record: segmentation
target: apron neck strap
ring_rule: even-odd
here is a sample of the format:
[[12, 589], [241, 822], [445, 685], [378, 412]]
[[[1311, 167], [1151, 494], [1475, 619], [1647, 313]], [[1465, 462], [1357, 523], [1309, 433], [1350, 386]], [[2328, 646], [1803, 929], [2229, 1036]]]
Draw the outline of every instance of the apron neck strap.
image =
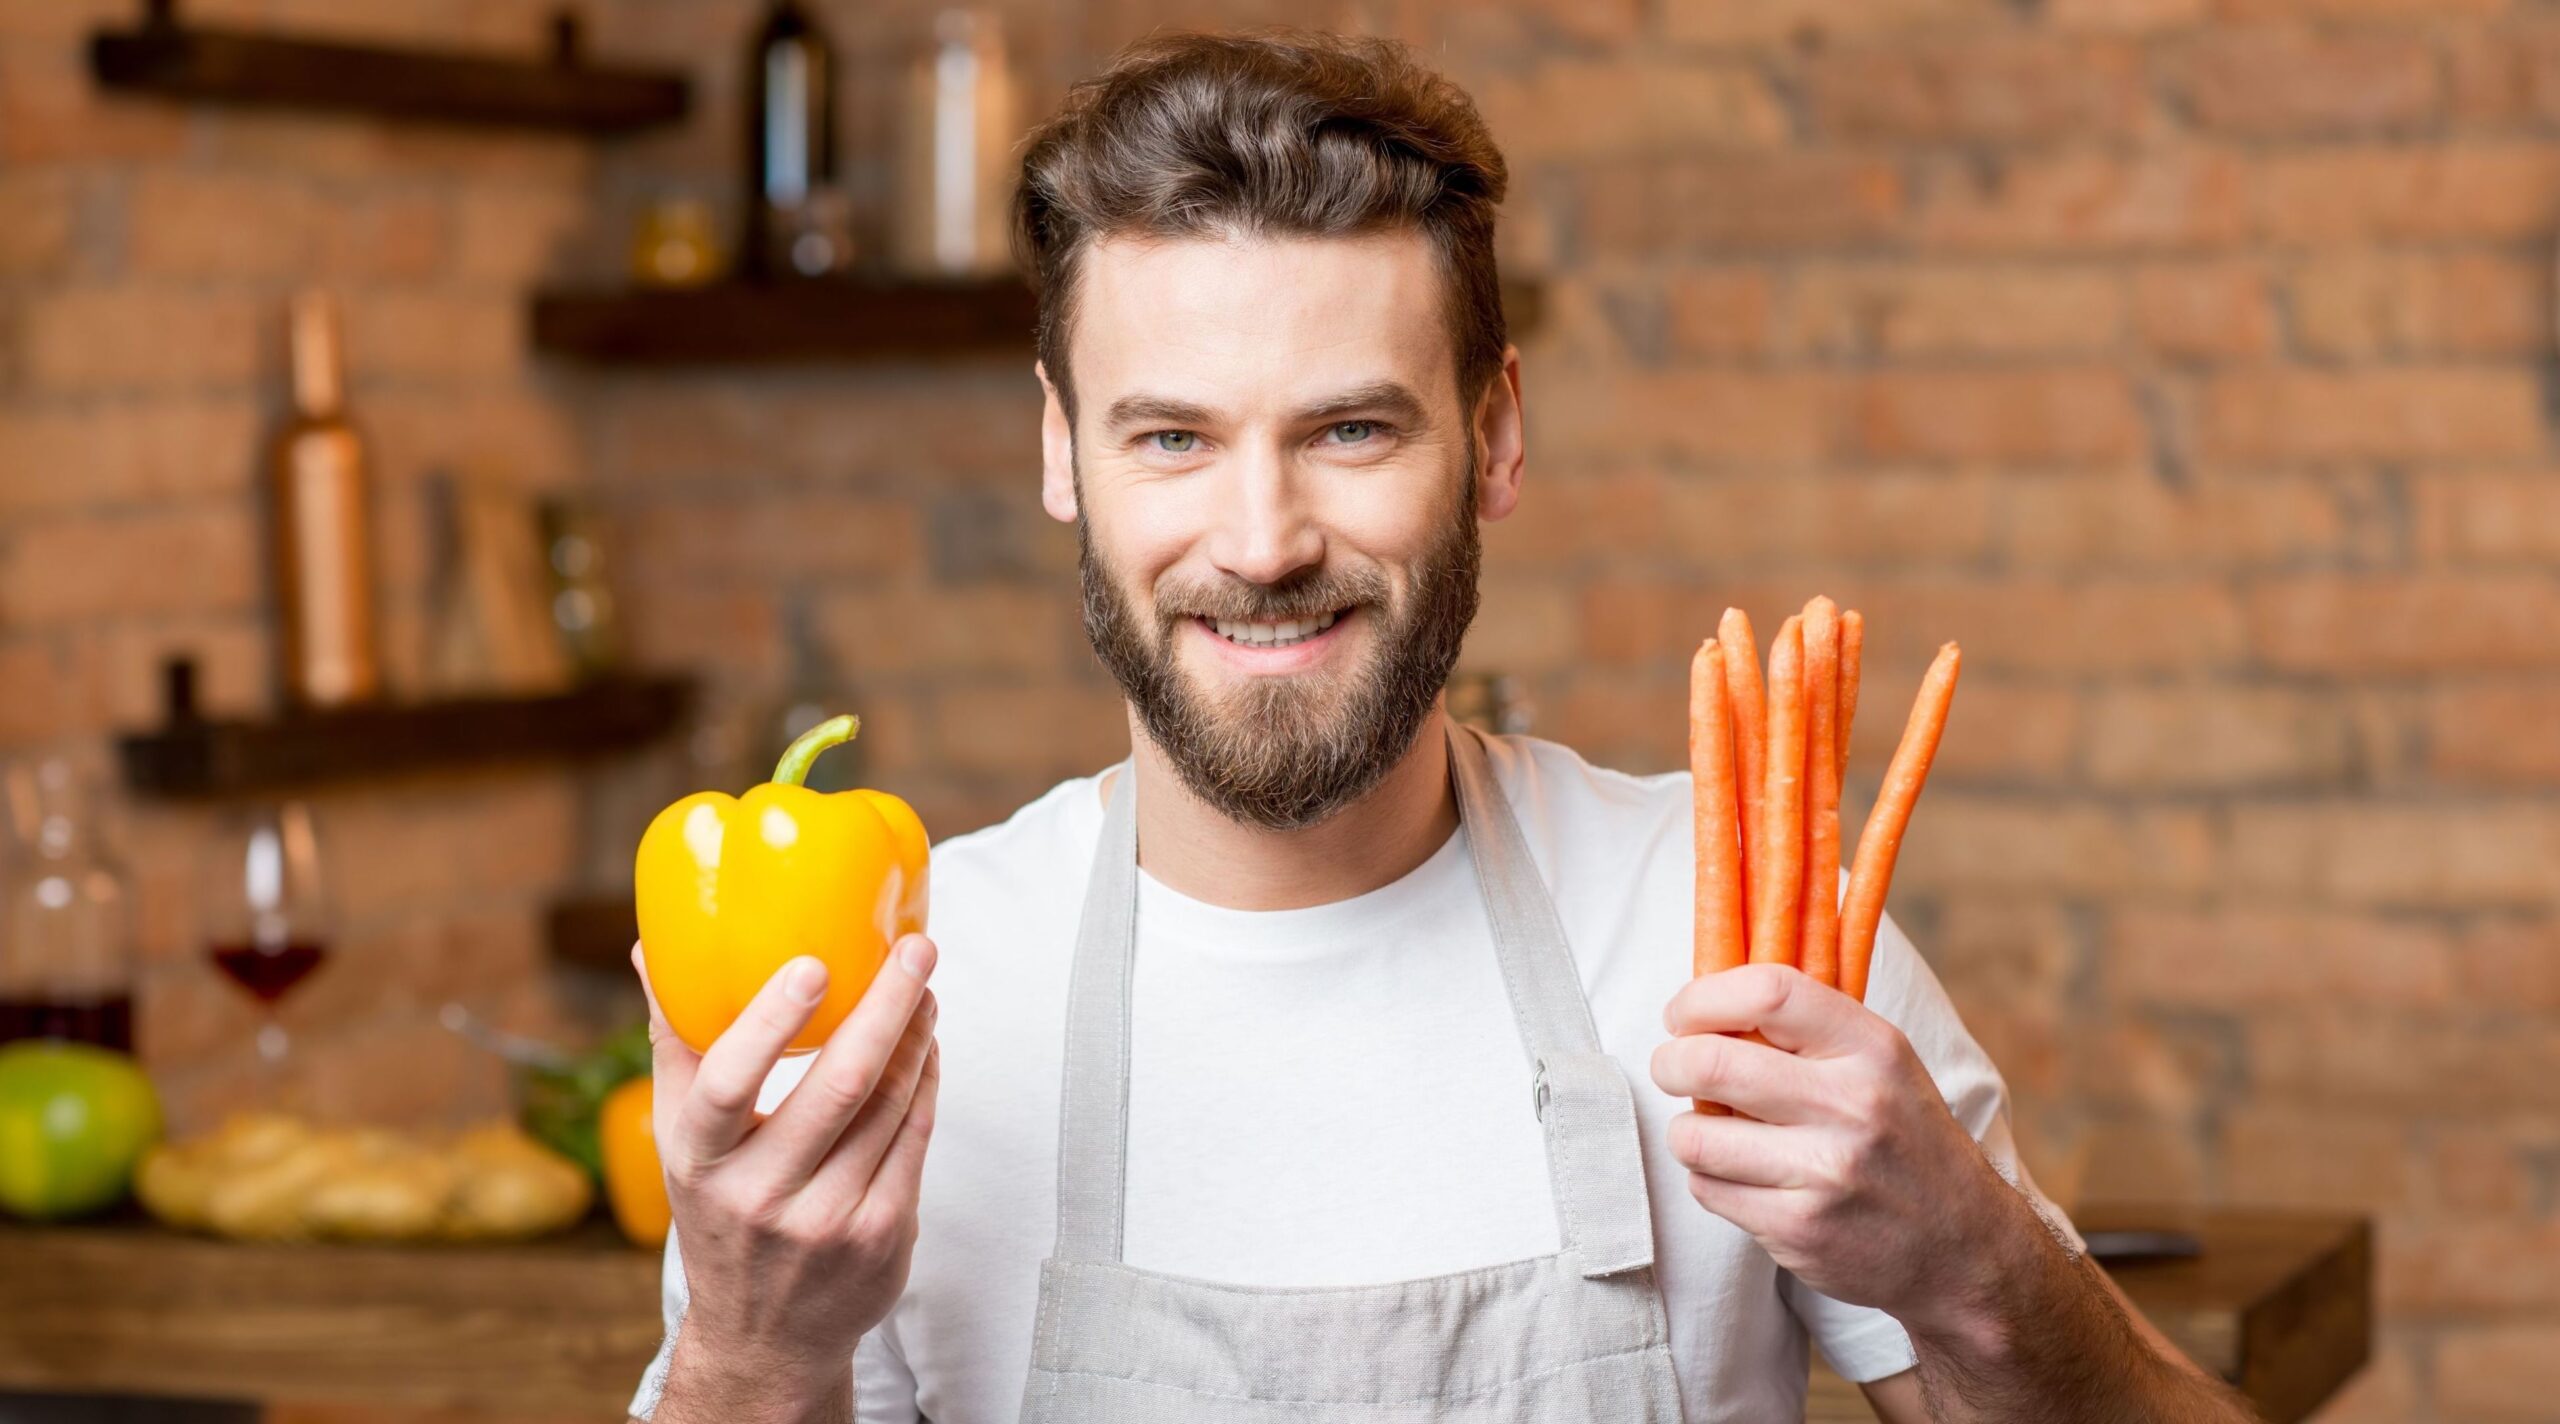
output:
[[[1560, 923], [1505, 795], [1492, 774], [1479, 733], [1448, 723], [1452, 782], [1495, 949], [1532, 1077], [1526, 1106], [1541, 1118], [1565, 1249], [1582, 1253], [1588, 1276], [1651, 1264], [1651, 1226], [1630, 1098], [1623, 1074], [1602, 1048]], [[1057, 1256], [1072, 1260], [1119, 1262], [1124, 1241], [1131, 1012], [1138, 882], [1134, 760], [1121, 768], [1110, 796], [1088, 885], [1069, 985], [1059, 1147]]]
[[1129, 1078], [1131, 986], [1134, 966], [1137, 885], [1136, 760], [1120, 767], [1107, 807], [1085, 898], [1069, 986], [1058, 1149], [1058, 1229], [1055, 1253], [1062, 1258], [1115, 1262], [1122, 1258]]
[[1453, 721], [1449, 723], [1449, 762], [1482, 901], [1520, 1037], [1534, 1075], [1540, 1062], [1567, 1052], [1598, 1052], [1599, 1040], [1561, 924], [1506, 796], [1491, 771], [1480, 734]]

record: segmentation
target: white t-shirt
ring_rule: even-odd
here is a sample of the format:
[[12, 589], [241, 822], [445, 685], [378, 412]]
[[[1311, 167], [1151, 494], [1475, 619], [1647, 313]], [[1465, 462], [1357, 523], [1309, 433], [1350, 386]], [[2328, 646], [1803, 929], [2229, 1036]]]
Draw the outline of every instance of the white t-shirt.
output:
[[[1436, 1275], [1551, 1253], [1560, 1243], [1530, 1081], [1462, 831], [1398, 882], [1345, 902], [1273, 913], [1228, 910], [1186, 897], [1141, 873], [1134, 992], [1125, 1255], [1132, 1266], [1203, 1279], [1274, 1287], [1361, 1284]], [[1095, 777], [1057, 786], [1006, 822], [935, 847], [931, 910], [944, 1082], [922, 1189], [919, 1239], [907, 1293], [853, 1356], [861, 1424], [1007, 1424], [1018, 1417], [1027, 1374], [1040, 1263], [1054, 1244], [1059, 1081], [1069, 966], [1103, 814]], [[1634, 1089], [1673, 1354], [1691, 1424], [1801, 1417], [1809, 1335], [1847, 1378], [1871, 1381], [1911, 1367], [1908, 1339], [1891, 1317], [1821, 1297], [1779, 1270], [1744, 1233], [1696, 1205], [1661, 1131], [1688, 1104], [1654, 1088], [1648, 1069], [1667, 1001], [1689, 975], [1692, 856], [1687, 776], [1633, 777], [1590, 766], [1564, 746], [1516, 737], [1493, 740], [1488, 755], [1560, 916], [1600, 1033]], [[1958, 1118], [2022, 1184], [2008, 1122], [2005, 1086], [1907, 939], [1888, 924], [1877, 946], [1868, 1003], [1904, 1030]], [[671, 1336], [686, 1304], [677, 1242], [669, 1241], [663, 1295]], [[805, 1072], [806, 1058], [784, 1063], [766, 1086], [767, 1109]], [[653, 1408], [668, 1352], [662, 1348], [633, 1408]]]

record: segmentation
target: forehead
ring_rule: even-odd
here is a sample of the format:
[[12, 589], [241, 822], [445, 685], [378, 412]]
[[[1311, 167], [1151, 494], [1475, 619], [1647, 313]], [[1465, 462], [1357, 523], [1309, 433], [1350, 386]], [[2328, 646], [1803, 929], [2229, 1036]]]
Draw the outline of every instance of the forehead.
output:
[[1120, 396], [1135, 393], [1186, 401], [1241, 416], [1311, 403], [1353, 385], [1399, 381], [1434, 403], [1455, 398], [1453, 350], [1444, 314], [1445, 284], [1428, 238], [1416, 230], [1397, 230], [1343, 237], [1108, 238], [1082, 254], [1068, 356], [1079, 406], [1098, 410]]

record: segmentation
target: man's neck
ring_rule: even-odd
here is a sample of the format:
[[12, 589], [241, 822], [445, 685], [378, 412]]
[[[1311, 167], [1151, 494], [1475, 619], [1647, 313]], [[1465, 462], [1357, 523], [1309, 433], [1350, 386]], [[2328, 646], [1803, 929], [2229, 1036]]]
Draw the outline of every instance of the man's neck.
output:
[[1444, 845], [1459, 823], [1449, 776], [1445, 713], [1436, 707], [1405, 755], [1368, 793], [1316, 826], [1295, 830], [1273, 830], [1237, 822], [1194, 794], [1132, 716], [1134, 759], [1144, 791], [1137, 803], [1141, 865], [1160, 882], [1186, 896], [1225, 908], [1264, 911], [1302, 908], [1344, 900], [1385, 886], [1413, 871]]

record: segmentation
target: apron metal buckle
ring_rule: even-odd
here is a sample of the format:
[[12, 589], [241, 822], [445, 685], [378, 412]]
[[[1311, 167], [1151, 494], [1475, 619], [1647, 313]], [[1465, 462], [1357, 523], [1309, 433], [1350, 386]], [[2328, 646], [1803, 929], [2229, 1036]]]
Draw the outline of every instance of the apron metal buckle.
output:
[[1546, 1065], [1542, 1057], [1535, 1062], [1533, 1076], [1533, 1113], [1538, 1119], [1543, 1120], [1543, 1111], [1548, 1099], [1548, 1091], [1545, 1079]]

